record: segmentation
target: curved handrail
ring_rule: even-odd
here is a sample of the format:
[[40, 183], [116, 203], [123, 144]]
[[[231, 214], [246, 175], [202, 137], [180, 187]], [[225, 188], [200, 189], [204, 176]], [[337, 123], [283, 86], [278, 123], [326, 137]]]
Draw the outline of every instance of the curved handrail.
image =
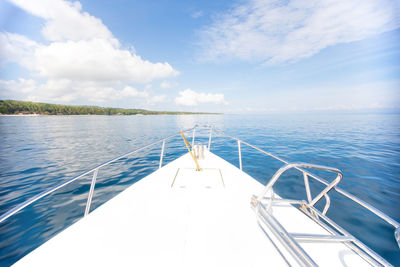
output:
[[[139, 152], [144, 150], [155, 145], [166, 141], [181, 134], [177, 133], [157, 141], [144, 146], [140, 148], [135, 150], [116, 157], [110, 160], [100, 164], [91, 169], [80, 174], [56, 185], [34, 196], [19, 204], [5, 213], [0, 216], [0, 223], [4, 221], [8, 218], [19, 212], [19, 211], [42, 198], [63, 187], [86, 175], [99, 170], [99, 169], [112, 163], [118, 160]], [[196, 126], [189, 129], [184, 130], [183, 132], [191, 131], [196, 128]], [[86, 205], [90, 206], [90, 202]], [[84, 213], [87, 214], [87, 212]]]
[[[365, 208], [391, 225], [396, 229], [400, 229], [400, 223], [395, 220], [378, 209], [358, 198], [350, 193], [339, 187], [335, 186], [333, 189], [344, 196], [355, 202], [361, 206]], [[229, 138], [235, 140], [252, 148], [256, 150], [277, 160], [286, 164], [290, 164], [289, 161], [283, 159], [271, 153], [257, 147], [247, 142], [235, 137], [229, 135], [219, 130], [212, 128], [213, 132], [219, 133], [219, 134]], [[294, 167], [294, 168], [326, 185], [330, 184], [326, 180], [310, 172], [305, 170], [300, 167]], [[400, 248], [400, 243], [399, 246]]]
[[305, 163], [290, 163], [292, 164], [287, 164], [279, 169], [273, 176], [258, 197], [256, 201], [260, 203], [262, 199], [266, 194], [270, 190], [271, 190], [276, 182], [283, 173], [292, 168], [308, 168], [325, 171], [337, 173], [337, 177], [330, 183], [313, 199], [309, 202], [309, 206], [313, 206], [333, 188], [340, 182], [343, 176], [341, 171], [339, 169], [325, 166]]
[[[277, 171], [275, 173], [257, 198], [251, 197], [251, 203], [261, 221], [269, 228], [295, 258], [299, 259], [308, 266], [316, 266], [309, 256], [299, 245], [295, 240], [300, 236], [313, 241], [318, 241], [320, 236], [313, 234], [305, 234], [297, 233], [291, 234], [286, 231], [273, 216], [271, 211], [274, 201], [282, 202], [282, 200], [288, 203], [300, 205], [300, 209], [312, 219], [331, 233], [331, 235], [325, 235], [323, 238], [332, 242], [352, 242], [353, 244], [345, 243], [351, 248], [361, 253], [359, 255], [373, 265], [380, 264], [384, 266], [391, 266], [388, 262], [346, 231], [337, 225], [326, 216], [326, 212], [330, 204], [330, 199], [328, 196], [329, 191], [333, 189], [338, 184], [342, 178], [342, 172], [338, 169], [319, 165], [304, 163], [294, 163], [290, 164], [286, 164]], [[275, 201], [274, 194], [273, 187], [283, 173], [288, 170], [296, 167], [301, 168], [309, 168], [324, 171], [337, 173], [337, 177], [313, 199], [308, 195], [309, 187], [305, 174], [305, 186], [307, 190], [308, 203], [304, 200], [280, 199]], [[315, 208], [314, 204], [319, 201], [322, 197], [326, 197], [326, 204], [322, 213]], [[266, 208], [262, 202], [268, 192], [272, 192]], [[324, 225], [321, 220], [329, 223]], [[397, 231], [396, 229], [395, 234], [396, 239]]]

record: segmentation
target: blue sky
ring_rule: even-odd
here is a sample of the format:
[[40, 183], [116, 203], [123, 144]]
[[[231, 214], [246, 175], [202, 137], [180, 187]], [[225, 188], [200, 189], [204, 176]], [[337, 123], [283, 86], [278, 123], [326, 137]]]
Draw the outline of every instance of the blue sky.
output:
[[79, 104], [160, 110], [206, 111], [232, 113], [247, 113], [354, 110], [400, 108], [400, 2], [393, 0], [328, 0], [276, 1], [272, 0], [208, 1], [86, 1], [43, 0], [33, 1], [11, 0], [0, 2], [0, 99], [14, 99], [69, 104]]

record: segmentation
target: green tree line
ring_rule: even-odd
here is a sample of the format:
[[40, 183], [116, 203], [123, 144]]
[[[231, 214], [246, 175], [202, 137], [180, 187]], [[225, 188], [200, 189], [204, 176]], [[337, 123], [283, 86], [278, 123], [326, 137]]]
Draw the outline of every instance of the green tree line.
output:
[[158, 115], [163, 114], [168, 115], [191, 114], [216, 114], [214, 113], [203, 113], [185, 112], [163, 111], [152, 111], [141, 109], [106, 108], [95, 106], [81, 106], [65, 105], [42, 103], [22, 101], [10, 100], [0, 100], [0, 114], [30, 114], [53, 115], [136, 115], [140, 114], [145, 115]]

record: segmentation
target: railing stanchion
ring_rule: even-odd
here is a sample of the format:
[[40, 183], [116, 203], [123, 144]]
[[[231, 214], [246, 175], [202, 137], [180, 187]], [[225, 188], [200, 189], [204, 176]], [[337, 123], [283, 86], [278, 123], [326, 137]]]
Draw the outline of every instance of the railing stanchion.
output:
[[238, 147], [239, 161], [239, 165], [241, 171], [242, 169], [242, 164], [241, 149], [241, 143], [238, 139]]
[[330, 206], [330, 196], [329, 198], [328, 194], [324, 195], [324, 196], [326, 200], [326, 204], [323, 210], [322, 215], [323, 215], [325, 216]]
[[212, 136], [212, 128], [210, 128], [209, 140], [208, 145], [208, 150], [210, 151], [211, 142]]
[[303, 171], [304, 182], [306, 190], [307, 198], [307, 199], [309, 203], [313, 200], [312, 199], [309, 183], [308, 175], [304, 172]]
[[192, 149], [194, 147], [195, 133], [196, 128], [193, 129], [192, 142]]
[[96, 181], [98, 173], [98, 169], [96, 169], [93, 174], [92, 181], [91, 180], [91, 185], [88, 197], [85, 211], [84, 216], [87, 216], [89, 213], [91, 204], [94, 191]]
[[163, 157], [165, 145], [165, 139], [162, 143], [161, 154], [160, 156], [159, 169], [162, 167]]

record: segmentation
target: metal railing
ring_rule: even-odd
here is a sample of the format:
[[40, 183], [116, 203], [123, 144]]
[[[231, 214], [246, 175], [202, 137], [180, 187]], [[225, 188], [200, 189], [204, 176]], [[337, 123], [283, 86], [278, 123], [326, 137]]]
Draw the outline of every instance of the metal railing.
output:
[[[147, 149], [156, 145], [162, 143], [160, 159], [159, 164], [159, 168], [163, 167], [162, 166], [165, 144], [166, 141], [180, 135], [179, 132], [175, 134], [149, 144], [133, 151], [124, 154], [114, 158], [110, 160], [100, 164], [95, 167], [76, 176], [58, 184], [30, 198], [18, 205], [8, 211], [0, 216], [0, 223], [4, 221], [26, 207], [46, 196], [81, 178], [93, 172], [91, 183], [86, 206], [84, 216], [87, 216], [89, 213], [95, 186], [99, 170], [104, 167], [123, 158], [127, 157]], [[182, 131], [184, 132], [193, 131], [196, 127], [195, 127]], [[193, 135], [193, 142], [194, 140], [194, 133]]]
[[[307, 239], [308, 241], [327, 240], [334, 240], [334, 242], [343, 242], [370, 263], [374, 265], [379, 264], [390, 266], [387, 261], [335, 223], [330, 219], [326, 215], [331, 203], [328, 193], [333, 190], [363, 207], [395, 228], [394, 233], [395, 239], [400, 249], [400, 223], [376, 208], [337, 186], [342, 178], [342, 172], [335, 168], [304, 163], [291, 163], [273, 154], [240, 139], [229, 135], [217, 129], [210, 130], [210, 140], [211, 138], [211, 131], [236, 141], [238, 146], [238, 159], [240, 171], [242, 168], [242, 153], [241, 145], [243, 144], [260, 152], [285, 164], [285, 165], [276, 172], [257, 199], [252, 199], [252, 205], [260, 212], [262, 206], [265, 212], [258, 213], [261, 220], [273, 229], [279, 239], [301, 265], [310, 266], [316, 265], [313, 261], [297, 243], [294, 239]], [[267, 193], [271, 191], [273, 186], [283, 172], [293, 168], [299, 171], [303, 174], [307, 200], [278, 200], [293, 204], [299, 204], [302, 211], [332, 234], [332, 236], [325, 236], [290, 234], [285, 230], [269, 211], [275, 199], [273, 192], [269, 200], [267, 207], [264, 207], [261, 202]], [[337, 177], [330, 183], [324, 179], [304, 169], [308, 168], [337, 173]], [[327, 186], [312, 200], [309, 181], [309, 177]], [[325, 206], [322, 212], [315, 208], [315, 204], [324, 197], [326, 201]]]
[[[323, 210], [322, 214], [325, 215], [330, 205], [330, 199], [328, 196], [328, 192], [332, 190], [341, 180], [343, 176], [341, 171], [335, 168], [324, 166], [312, 164], [304, 163], [294, 163], [290, 164], [287, 164], [283, 167], [278, 170], [270, 180], [263, 190], [259, 196], [255, 201], [256, 203], [261, 202], [262, 198], [270, 191], [271, 191], [274, 185], [281, 175], [288, 170], [292, 168], [308, 168], [330, 172], [337, 173], [337, 177], [330, 183], [313, 199], [311, 197], [311, 191], [309, 185], [308, 176], [303, 172], [304, 181], [308, 202], [308, 206], [312, 207], [324, 196], [326, 200], [326, 204]], [[267, 210], [269, 211], [271, 206], [274, 199], [272, 197]]]
[[[279, 169], [273, 176], [257, 198], [253, 197], [251, 202], [259, 219], [280, 241], [284, 243], [286, 248], [290, 254], [298, 264], [306, 266], [315, 266], [316, 264], [312, 259], [302, 248], [297, 241], [318, 242], [343, 242], [358, 253], [362, 257], [370, 263], [374, 264], [378, 263], [384, 265], [389, 265], [389, 263], [354, 237], [330, 221], [326, 214], [330, 204], [328, 193], [339, 183], [342, 178], [342, 172], [336, 168], [304, 163], [287, 164]], [[304, 182], [306, 189], [307, 197], [308, 201], [288, 199], [275, 198], [273, 187], [283, 173], [292, 168], [309, 168], [324, 171], [337, 173], [337, 177], [327, 186], [312, 200], [311, 196], [307, 175], [304, 176]], [[274, 203], [282, 203], [295, 204], [300, 205], [300, 210], [307, 214], [308, 216], [328, 231], [330, 235], [292, 233], [288, 233], [279, 223], [272, 214], [272, 208]], [[326, 204], [321, 214], [314, 206], [322, 197], [326, 197]], [[267, 205], [263, 204], [263, 200], [267, 200]], [[271, 197], [266, 197], [269, 192]], [[327, 222], [322, 224], [321, 220]]]
[[[229, 138], [236, 141], [238, 146], [238, 158], [240, 171], [242, 168], [242, 154], [241, 145], [245, 145], [281, 162], [287, 165], [278, 170], [279, 175], [275, 175], [266, 186], [264, 193], [268, 192], [279, 177], [283, 172], [291, 168], [298, 170], [303, 174], [307, 197], [307, 201], [293, 202], [293, 204], [299, 204], [308, 209], [300, 209], [312, 218], [321, 218], [336, 230], [331, 233], [339, 232], [347, 236], [352, 236], [325, 216], [330, 206], [330, 200], [328, 193], [333, 190], [358, 204], [391, 225], [395, 228], [395, 238], [400, 247], [400, 223], [376, 208], [342, 189], [337, 186], [343, 176], [338, 169], [333, 168], [307, 164], [291, 164], [287, 161], [275, 155], [238, 138], [230, 136], [219, 130], [209, 126], [201, 126], [197, 125], [192, 128], [182, 131], [186, 132], [192, 131], [192, 146], [194, 144], [196, 129], [209, 129], [208, 144], [208, 149], [211, 150], [212, 138], [213, 133]], [[103, 163], [74, 177], [52, 187], [39, 194], [32, 197], [13, 208], [0, 216], [0, 223], [17, 213], [29, 205], [67, 185], [89, 174], [93, 173], [84, 215], [89, 214], [97, 177], [100, 169], [110, 164], [128, 156], [135, 154], [161, 143], [161, 151], [159, 165], [160, 169], [162, 166], [166, 141], [167, 141], [181, 134], [177, 133], [130, 152], [124, 154]], [[304, 169], [307, 168], [324, 169], [338, 174], [337, 178], [330, 183], [324, 179]], [[308, 179], [310, 177], [327, 186], [324, 190], [319, 193], [313, 200], [311, 196], [311, 192]], [[387, 262], [382, 258], [360, 242], [357, 246], [362, 249], [361, 254], [365, 251], [374, 258], [379, 259], [376, 261], [386, 264]], [[323, 196], [326, 200], [326, 204], [322, 212], [313, 207]], [[319, 220], [316, 221], [329, 231], [333, 230], [328, 226]], [[266, 218], [275, 224], [274, 219]], [[297, 238], [308, 238], [304, 236], [297, 236]], [[257, 203], [262, 199], [258, 199], [253, 203]], [[357, 247], [353, 247], [354, 250], [359, 251]], [[326, 237], [318, 237], [323, 239]]]
[[[376, 208], [339, 187], [334, 185], [333, 190], [355, 202], [371, 212], [385, 221], [396, 229], [400, 228], [400, 223]], [[238, 138], [230, 136], [219, 130], [213, 128], [213, 131], [221, 135], [229, 138], [238, 142], [239, 164], [240, 164], [242, 156], [241, 153], [241, 144], [246, 145], [256, 150], [281, 162], [285, 164], [290, 164], [290, 162], [283, 159], [271, 153], [257, 147], [253, 145]], [[301, 172], [306, 176], [314, 179], [327, 186], [330, 184], [324, 179], [300, 167], [295, 166], [294, 168]], [[400, 238], [400, 231], [398, 231], [398, 235]]]

